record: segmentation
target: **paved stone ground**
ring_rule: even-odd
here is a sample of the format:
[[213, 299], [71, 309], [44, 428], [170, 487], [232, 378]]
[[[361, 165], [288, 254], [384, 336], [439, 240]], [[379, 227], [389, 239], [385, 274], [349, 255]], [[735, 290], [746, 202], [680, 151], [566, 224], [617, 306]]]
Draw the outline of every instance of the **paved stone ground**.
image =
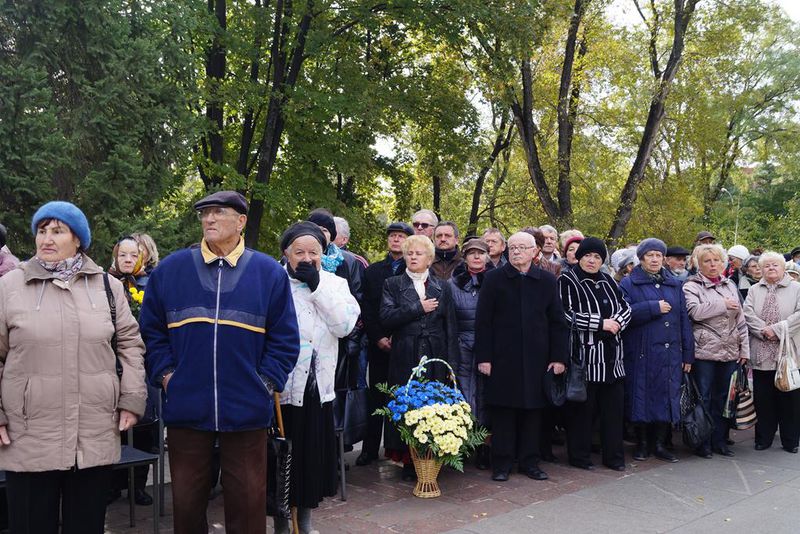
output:
[[[322, 534], [391, 532], [396, 533], [525, 533], [547, 529], [551, 532], [672, 532], [735, 533], [768, 531], [772, 534], [800, 532], [800, 457], [785, 452], [776, 446], [766, 452], [752, 450], [752, 432], [734, 432], [736, 457], [732, 459], [717, 457], [707, 461], [693, 456], [678, 446], [679, 463], [669, 464], [653, 459], [643, 462], [629, 462], [626, 473], [618, 473], [601, 467], [589, 472], [558, 464], [542, 464], [550, 476], [549, 481], [537, 482], [520, 475], [513, 475], [508, 483], [492, 483], [487, 472], [468, 467], [463, 474], [444, 468], [439, 479], [443, 494], [441, 498], [424, 500], [411, 496], [413, 484], [400, 481], [399, 467], [385, 460], [366, 467], [353, 466], [358, 450], [346, 455], [351, 467], [348, 472], [348, 500], [344, 503], [337, 497], [326, 500], [314, 516], [314, 525]], [[128, 527], [127, 502], [122, 499], [109, 507], [107, 529], [109, 533], [152, 533], [152, 516], [149, 508], [137, 507], [137, 527]], [[224, 532], [222, 507], [224, 494], [209, 502], [210, 532]], [[169, 492], [167, 498], [167, 515], [161, 519], [161, 532], [172, 533]], [[563, 448], [555, 447], [555, 453], [563, 459], [566, 455]]]

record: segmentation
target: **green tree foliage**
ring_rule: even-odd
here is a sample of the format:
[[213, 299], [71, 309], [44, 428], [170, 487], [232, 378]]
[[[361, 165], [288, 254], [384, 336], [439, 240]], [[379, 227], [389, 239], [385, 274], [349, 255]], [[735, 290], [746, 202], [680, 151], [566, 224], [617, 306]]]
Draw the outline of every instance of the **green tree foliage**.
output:
[[[671, 243], [688, 245], [699, 227], [715, 228], [729, 243], [734, 210], [724, 188], [740, 203], [740, 242], [787, 247], [797, 231], [798, 127], [797, 108], [800, 66], [793, 23], [767, 0], [696, 2], [648, 161], [631, 197], [626, 189], [675, 36], [675, 9], [695, 2], [664, 0], [626, 4], [627, 16], [621, 17], [619, 3], [606, 0], [467, 0], [449, 4], [424, 0], [266, 1], [130, 0], [4, 2], [0, 9], [0, 219], [11, 228], [13, 247], [30, 252], [27, 224], [36, 206], [55, 197], [75, 201], [88, 213], [96, 235], [95, 256], [103, 260], [117, 236], [137, 230], [150, 231], [166, 251], [187, 245], [200, 233], [190, 203], [220, 186], [242, 190], [254, 206], [246, 234], [248, 243], [273, 254], [283, 228], [321, 205], [351, 221], [354, 250], [374, 258], [384, 249], [383, 225], [427, 206], [466, 229], [497, 226], [506, 231], [554, 220], [603, 237], [615, 228], [623, 197], [635, 199], [620, 242], [656, 235]], [[529, 150], [536, 147], [538, 171]]]
[[165, 3], [93, 1], [77, 2], [52, 0], [3, 3], [0, 7], [0, 26], [3, 36], [0, 69], [0, 194], [3, 200], [3, 217], [12, 232], [11, 244], [24, 252], [31, 251], [28, 226], [33, 210], [43, 202], [58, 198], [77, 202], [89, 216], [94, 234], [93, 254], [104, 263], [116, 237], [140, 228], [142, 213], [183, 182], [185, 177], [176, 171], [186, 152], [186, 138], [191, 138], [194, 121], [183, 92], [176, 89], [176, 82], [184, 69], [178, 36], [173, 33], [182, 14], [179, 6]]

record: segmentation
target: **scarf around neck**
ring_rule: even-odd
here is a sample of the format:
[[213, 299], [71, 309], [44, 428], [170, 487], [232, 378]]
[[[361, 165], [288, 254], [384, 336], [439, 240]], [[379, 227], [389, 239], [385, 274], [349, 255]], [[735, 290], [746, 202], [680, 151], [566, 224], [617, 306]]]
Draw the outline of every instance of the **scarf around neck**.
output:
[[330, 243], [325, 254], [324, 253], [321, 259], [321, 263], [322, 267], [326, 272], [335, 273], [338, 268], [344, 261], [344, 257], [340, 248], [333, 243]]
[[75, 256], [54, 262], [50, 262], [44, 261], [36, 257], [36, 261], [47, 271], [53, 273], [55, 277], [63, 281], [67, 281], [74, 277], [77, 272], [79, 272], [83, 265], [83, 254], [79, 251]]
[[425, 284], [427, 280], [429, 275], [429, 271], [427, 269], [420, 273], [415, 273], [408, 270], [405, 271], [408, 276], [412, 280], [414, 288], [421, 300], [422, 299], [426, 299], [425, 288]]

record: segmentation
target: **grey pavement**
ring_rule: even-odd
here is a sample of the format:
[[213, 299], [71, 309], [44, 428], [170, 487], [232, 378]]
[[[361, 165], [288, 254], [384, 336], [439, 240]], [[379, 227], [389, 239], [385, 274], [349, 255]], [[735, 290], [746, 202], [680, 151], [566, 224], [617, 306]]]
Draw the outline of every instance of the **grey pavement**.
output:
[[[401, 481], [399, 466], [385, 459], [363, 468], [353, 465], [359, 449], [345, 455], [350, 467], [347, 476], [348, 498], [334, 497], [325, 500], [314, 514], [314, 526], [323, 534], [398, 533], [505, 534], [539, 532], [560, 533], [633, 533], [668, 532], [714, 534], [800, 533], [800, 455], [786, 453], [777, 444], [767, 451], [754, 451], [752, 431], [733, 432], [735, 457], [704, 459], [691, 455], [685, 447], [676, 446], [679, 463], [668, 464], [652, 458], [643, 462], [630, 461], [626, 472], [618, 473], [599, 466], [592, 473], [565, 465], [566, 452], [559, 446], [553, 451], [563, 460], [556, 464], [541, 464], [551, 478], [541, 483], [515, 473], [507, 483], [491, 482], [490, 473], [467, 465], [463, 474], [444, 468], [439, 477], [443, 495], [435, 499], [420, 499], [412, 496], [413, 483]], [[152, 532], [152, 513], [149, 507], [137, 507], [137, 526], [130, 528], [127, 504], [122, 498], [109, 507], [106, 528], [108, 534], [144, 534]], [[224, 490], [218, 487], [208, 509], [210, 533], [224, 533]], [[162, 534], [172, 533], [171, 493], [167, 485], [165, 516], [159, 521]], [[268, 532], [272, 532], [271, 522], [265, 518]], [[628, 460], [632, 446], [626, 445]]]
[[540, 531], [546, 526], [549, 532], [634, 533], [758, 533], [762, 532], [796, 534], [800, 531], [800, 456], [785, 452], [778, 445], [766, 451], [754, 451], [751, 439], [735, 446], [736, 457], [732, 458], [717, 456], [710, 460], [684, 455], [677, 464], [666, 464], [652, 458], [645, 463], [661, 463], [656, 467], [640, 472], [634, 468], [615, 479], [548, 500], [544, 500], [450, 531], [450, 534], [526, 533]]

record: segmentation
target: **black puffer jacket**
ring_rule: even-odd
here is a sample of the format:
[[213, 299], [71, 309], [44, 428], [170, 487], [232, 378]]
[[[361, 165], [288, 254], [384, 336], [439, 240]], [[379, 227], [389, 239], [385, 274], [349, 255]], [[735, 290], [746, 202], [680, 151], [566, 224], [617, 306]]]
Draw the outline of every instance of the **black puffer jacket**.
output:
[[[473, 277], [467, 270], [463, 263], [457, 268], [449, 282], [453, 296], [456, 318], [460, 353], [456, 356], [456, 360], [453, 365], [460, 388], [471, 408], [475, 416], [481, 424], [486, 425], [487, 421], [483, 402], [484, 376], [478, 373], [473, 350], [475, 338], [475, 321], [479, 291], [484, 278], [485, 272], [479, 273]], [[493, 265], [489, 263], [486, 271], [493, 269]]]

